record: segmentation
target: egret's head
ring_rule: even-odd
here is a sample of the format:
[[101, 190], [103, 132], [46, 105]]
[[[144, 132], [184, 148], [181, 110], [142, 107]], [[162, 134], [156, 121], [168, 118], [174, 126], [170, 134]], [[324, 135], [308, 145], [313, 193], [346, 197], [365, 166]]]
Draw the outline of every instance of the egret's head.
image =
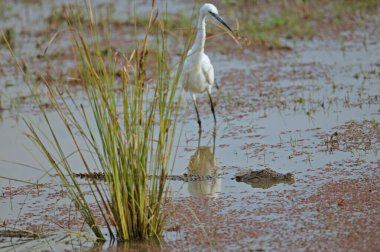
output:
[[207, 3], [205, 4], [201, 7], [201, 12], [207, 15], [208, 14], [213, 13], [217, 15], [218, 15], [218, 11], [216, 7], [213, 4]]
[[212, 4], [208, 3], [207, 3], [203, 5], [200, 10], [201, 10], [201, 15], [206, 16], [210, 15], [211, 17], [215, 19], [219, 22], [231, 32], [232, 32], [232, 29], [225, 23], [223, 19], [219, 16], [217, 8]]

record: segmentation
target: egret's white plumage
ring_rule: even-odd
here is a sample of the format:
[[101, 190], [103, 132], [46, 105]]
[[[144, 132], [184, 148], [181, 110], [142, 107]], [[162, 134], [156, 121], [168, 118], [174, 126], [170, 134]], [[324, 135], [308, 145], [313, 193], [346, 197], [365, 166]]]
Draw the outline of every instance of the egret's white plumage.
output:
[[201, 123], [197, 107], [196, 98], [195, 94], [207, 92], [210, 100], [210, 104], [214, 118], [214, 122], [216, 123], [215, 113], [211, 95], [211, 90], [214, 83], [214, 69], [208, 56], [204, 52], [204, 48], [206, 36], [206, 19], [209, 15], [214, 18], [225, 26], [229, 30], [231, 31], [230, 27], [220, 18], [217, 8], [214, 5], [206, 3], [201, 7], [197, 27], [197, 32], [194, 44], [188, 52], [184, 65], [182, 76], [182, 82], [186, 91], [189, 91], [192, 97], [196, 111], [199, 127], [201, 130]]

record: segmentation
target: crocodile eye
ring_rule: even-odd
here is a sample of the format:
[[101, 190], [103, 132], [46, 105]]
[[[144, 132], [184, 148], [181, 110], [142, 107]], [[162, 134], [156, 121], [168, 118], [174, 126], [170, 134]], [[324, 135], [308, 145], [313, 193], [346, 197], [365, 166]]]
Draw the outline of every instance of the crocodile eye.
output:
[[286, 176], [288, 179], [294, 180], [294, 174], [290, 173], [287, 173]]

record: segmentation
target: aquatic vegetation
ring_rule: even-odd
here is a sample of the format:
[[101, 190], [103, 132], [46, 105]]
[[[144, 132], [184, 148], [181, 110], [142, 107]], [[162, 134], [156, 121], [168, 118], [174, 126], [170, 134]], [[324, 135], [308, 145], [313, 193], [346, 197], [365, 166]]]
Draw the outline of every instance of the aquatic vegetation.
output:
[[[169, 172], [179, 107], [181, 96], [175, 95], [184, 57], [180, 59], [179, 67], [170, 68], [164, 28], [152, 9], [146, 27], [146, 33], [142, 42], [138, 44], [130, 55], [122, 55], [109, 50], [103, 53], [102, 46], [106, 44], [111, 34], [102, 34], [97, 28], [91, 4], [88, 4], [89, 22], [84, 24], [82, 17], [75, 14], [68, 15], [68, 22], [74, 55], [77, 62], [77, 74], [85, 86], [85, 90], [89, 105], [75, 99], [68, 91], [62, 92], [60, 85], [41, 77], [49, 94], [49, 104], [58, 116], [72, 145], [71, 152], [79, 156], [83, 167], [87, 172], [100, 171], [105, 174], [105, 183], [94, 179], [87, 186], [83, 186], [75, 175], [75, 168], [68, 159], [71, 154], [66, 151], [60, 140], [61, 133], [53, 127], [42, 97], [31, 89], [38, 104], [48, 130], [44, 130], [27, 120], [26, 123], [30, 131], [28, 135], [55, 170], [88, 225], [99, 240], [106, 240], [102, 228], [102, 222], [107, 228], [109, 237], [123, 241], [156, 238], [160, 239], [165, 221], [167, 215], [160, 210], [168, 199], [168, 189], [166, 185], [166, 177]], [[148, 50], [148, 38], [153, 29], [159, 34], [154, 37], [156, 64], [147, 66]], [[155, 84], [147, 83], [145, 72], [147, 67], [156, 68], [157, 74]], [[35, 78], [24, 73], [32, 82]], [[117, 71], [118, 66], [122, 71]]]
[[[208, 37], [208, 51], [215, 60], [215, 69], [221, 89], [216, 92], [215, 100], [220, 119], [213, 140], [212, 135], [213, 118], [210, 113], [201, 114], [206, 129], [201, 137], [194, 126], [195, 114], [191, 103], [186, 107], [178, 101], [172, 104], [173, 112], [166, 122], [161, 120], [159, 86], [168, 93], [175, 80], [162, 81], [171, 87], [159, 84], [160, 76], [176, 75], [167, 59], [177, 62], [192, 29], [188, 10], [199, 10], [192, 2], [181, 1], [168, 5], [168, 15], [162, 5], [155, 9], [145, 49], [144, 38], [150, 22], [149, 2], [136, 1], [137, 22], [131, 17], [134, 8], [129, 1], [115, 1], [106, 6], [100, 3], [94, 5], [95, 16], [93, 25], [82, 4], [82, 18], [69, 11], [76, 5], [65, 10], [71, 17], [68, 26], [62, 6], [67, 4], [60, 0], [35, 6], [21, 2], [4, 4], [14, 9], [14, 21], [6, 19], [5, 28], [19, 21], [17, 13], [31, 13], [15, 30], [16, 44], [14, 50], [25, 76], [20, 76], [4, 46], [0, 46], [0, 85], [1, 104], [4, 110], [0, 114], [0, 161], [2, 173], [1, 222], [21, 230], [36, 231], [46, 237], [26, 242], [23, 238], [10, 238], [3, 236], [1, 248], [30, 251], [70, 249], [79, 250], [149, 250], [151, 242], [97, 243], [85, 222], [97, 224], [105, 239], [109, 239], [108, 226], [116, 239], [123, 233], [123, 227], [114, 227], [116, 213], [131, 213], [138, 218], [156, 206], [139, 199], [150, 198], [152, 184], [149, 178], [154, 177], [159, 188], [161, 174], [152, 170], [157, 162], [156, 146], [161, 142], [161, 123], [166, 124], [169, 148], [172, 126], [180, 120], [184, 137], [174, 144], [177, 157], [173, 170], [167, 169], [170, 188], [174, 200], [169, 202], [164, 199], [160, 205], [164, 227], [163, 236], [153, 250], [286, 250], [328, 250], [361, 249], [376, 250], [378, 246], [376, 234], [379, 191], [378, 155], [379, 75], [379, 31], [373, 17], [362, 9], [350, 10], [338, 20], [329, 7], [340, 0], [324, 5], [325, 1], [251, 1], [219, 1], [218, 7], [228, 23], [233, 24], [233, 17], [239, 20], [241, 34], [245, 33], [243, 16], [265, 22], [274, 29], [263, 32], [263, 41], [238, 51], [221, 36]], [[25, 124], [15, 116], [24, 117], [33, 127], [69, 183], [67, 187], [62, 186], [58, 177], [45, 177], [39, 183], [50, 181], [52, 185], [20, 186], [25, 181], [33, 182], [41, 173], [58, 174], [21, 133], [25, 131]], [[292, 172], [297, 178], [294, 184], [282, 182], [266, 190], [261, 184], [237, 183], [233, 178], [237, 171], [244, 169], [262, 169], [269, 167], [282, 174]], [[330, 22], [318, 25], [312, 41], [302, 41], [283, 28], [295, 19], [315, 21], [316, 5], [325, 10]], [[101, 175], [106, 181], [79, 180], [75, 185], [63, 162], [67, 162], [75, 173]], [[267, 39], [278, 39], [295, 49], [287, 52], [272, 46]], [[126, 173], [135, 180], [146, 177], [146, 197], [142, 196], [143, 182], [121, 182]], [[199, 97], [200, 110], [209, 112], [208, 96]], [[10, 163], [4, 163], [4, 159], [35, 166], [36, 170]], [[117, 173], [118, 177], [110, 178], [119, 163], [129, 168]], [[161, 214], [152, 210], [149, 220], [142, 223], [159, 223], [154, 218]], [[57, 141], [62, 149], [62, 156], [52, 135], [48, 127], [54, 128]], [[24, 79], [33, 84], [32, 96], [26, 89]], [[150, 105], [157, 107], [155, 119], [150, 119]], [[130, 197], [122, 190], [124, 185], [135, 193]], [[53, 42], [49, 42], [56, 30], [63, 31]], [[294, 16], [282, 17], [281, 12], [287, 9]], [[62, 121], [56, 107], [60, 107], [67, 122]], [[53, 10], [57, 22], [47, 22]], [[135, 197], [135, 205], [122, 200]], [[146, 175], [138, 168], [147, 163]], [[155, 130], [147, 130], [149, 119]], [[358, 27], [350, 25], [362, 18]], [[169, 45], [170, 53], [165, 50], [164, 41]], [[40, 104], [32, 103], [33, 99], [42, 99]], [[341, 4], [342, 12], [351, 7]], [[77, 185], [81, 191], [67, 189]], [[130, 106], [125, 114], [124, 101]], [[216, 27], [211, 35], [221, 32]], [[141, 203], [145, 208], [132, 208]], [[50, 125], [45, 122], [44, 115], [48, 117]], [[151, 236], [160, 238], [158, 231]], [[30, 162], [29, 153], [36, 158]], [[130, 123], [124, 126], [125, 116]], [[105, 204], [98, 191], [104, 194]], [[344, 0], [349, 5], [357, 2]], [[181, 119], [176, 119], [177, 108]], [[132, 220], [135, 226], [142, 222]], [[213, 151], [208, 147], [214, 142]], [[109, 206], [118, 200], [114, 208]], [[12, 145], [18, 141], [21, 146]], [[133, 124], [140, 128], [132, 129]]]
[[[326, 37], [327, 33], [333, 35], [336, 31], [349, 26], [364, 26], [366, 17], [362, 14], [371, 14], [376, 15], [376, 10], [380, 7], [379, 2], [374, 0], [358, 1], [346, 1], [342, 0], [336, 1], [327, 1], [323, 0], [317, 1], [301, 1], [297, 0], [281, 1], [234, 1], [224, 0], [223, 3], [233, 12], [238, 16], [239, 24], [239, 33], [245, 41], [247, 46], [262, 46], [271, 49], [289, 49], [282, 39], [290, 39], [294, 38], [299, 39], [310, 39], [315, 37], [322, 38]], [[348, 19], [354, 13], [359, 13], [355, 18]]]
[[365, 120], [361, 122], [354, 121], [350, 121], [343, 125], [334, 129], [338, 130], [330, 135], [325, 136], [324, 143], [325, 146], [330, 153], [334, 151], [350, 152], [355, 153], [372, 151], [376, 154], [378, 153], [379, 149], [380, 131], [379, 122], [375, 120]]

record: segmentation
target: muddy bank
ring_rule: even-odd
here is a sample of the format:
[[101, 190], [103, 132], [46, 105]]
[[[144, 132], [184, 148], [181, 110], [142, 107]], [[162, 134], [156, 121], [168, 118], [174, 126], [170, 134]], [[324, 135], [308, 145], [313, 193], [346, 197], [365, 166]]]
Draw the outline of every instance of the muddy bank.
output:
[[[216, 137], [213, 139], [213, 120], [207, 96], [199, 96], [199, 109], [204, 128], [203, 135], [198, 135], [196, 116], [191, 100], [187, 97], [181, 108], [181, 119], [184, 123], [182, 135], [179, 142], [177, 158], [173, 173], [180, 174], [195, 172], [221, 174], [216, 181], [196, 182], [171, 181], [173, 202], [164, 209], [170, 215], [161, 247], [165, 250], [290, 250], [358, 250], [375, 251], [380, 245], [376, 236], [379, 231], [379, 171], [380, 129], [379, 125], [380, 105], [380, 34], [377, 23], [378, 16], [364, 10], [368, 7], [356, 6], [356, 10], [345, 10], [341, 20], [334, 22], [336, 13], [327, 12], [319, 22], [316, 15], [323, 9], [310, 13], [319, 3], [297, 4], [289, 10], [277, 3], [259, 1], [256, 7], [245, 1], [247, 10], [255, 9], [255, 13], [262, 13], [263, 23], [280, 26], [276, 31], [283, 47], [275, 47], [269, 37], [256, 38], [241, 26], [240, 35], [252, 39], [251, 43], [240, 49], [216, 28], [211, 28], [206, 50], [214, 65], [221, 90], [213, 90], [217, 118]], [[139, 249], [158, 249], [157, 244], [121, 245], [95, 244], [81, 216], [55, 177], [54, 173], [24, 135], [26, 128], [21, 119], [26, 118], [40, 125], [41, 118], [20, 74], [4, 47], [0, 48], [0, 158], [1, 176], [22, 180], [1, 179], [1, 228], [16, 228], [50, 237], [41, 240], [37, 239], [20, 244], [17, 249], [41, 248], [56, 250], [72, 249], [95, 250]], [[55, 6], [49, 6], [23, 18], [21, 24], [15, 26], [16, 52], [24, 61], [25, 66], [40, 85], [44, 78], [69, 88], [78, 100], [84, 98], [82, 85], [75, 74], [69, 40], [64, 34], [58, 37], [43, 57], [42, 53], [54, 31], [65, 28], [62, 3]], [[233, 180], [234, 174], [245, 169], [262, 169], [267, 167], [284, 174], [289, 172], [296, 176], [293, 184], [280, 183], [267, 188], [259, 188]], [[142, 33], [143, 26], [134, 29], [121, 12], [121, 7], [116, 9], [114, 14], [112, 47], [124, 53]], [[184, 3], [171, 10], [175, 21], [182, 26], [172, 30], [169, 39], [173, 49], [172, 56], [174, 65], [191, 24], [190, 16], [182, 13], [189, 4]], [[291, 20], [286, 19], [284, 25], [272, 15], [283, 10], [298, 13], [310, 23], [315, 19], [314, 35], [305, 30], [306, 37], [285, 29]], [[8, 237], [14, 234], [25, 235], [17, 232], [1, 236], [1, 249], [11, 247], [18, 237]], [[32, 5], [16, 4], [11, 9], [24, 13], [39, 7], [40, 0]], [[226, 3], [219, 8], [223, 14], [238, 12], [241, 6]], [[149, 4], [138, 2], [136, 8], [141, 18], [136, 24], [142, 24]], [[250, 12], [242, 10], [241, 19], [249, 22]], [[34, 28], [27, 32], [30, 20], [36, 20]], [[107, 10], [107, 6], [96, 3], [98, 11]], [[73, 155], [69, 160], [75, 163], [80, 157]], [[50, 110], [53, 124], [57, 116]], [[65, 144], [67, 140], [62, 134], [59, 139]], [[13, 22], [11, 17], [5, 24], [9, 27]], [[43, 88], [42, 97], [50, 95]], [[154, 70], [147, 74], [153, 79]], [[43, 12], [43, 21], [37, 18]], [[83, 172], [83, 167], [78, 167], [78, 172]], [[226, 21], [234, 22], [232, 16]], [[71, 152], [67, 142], [67, 153]]]

